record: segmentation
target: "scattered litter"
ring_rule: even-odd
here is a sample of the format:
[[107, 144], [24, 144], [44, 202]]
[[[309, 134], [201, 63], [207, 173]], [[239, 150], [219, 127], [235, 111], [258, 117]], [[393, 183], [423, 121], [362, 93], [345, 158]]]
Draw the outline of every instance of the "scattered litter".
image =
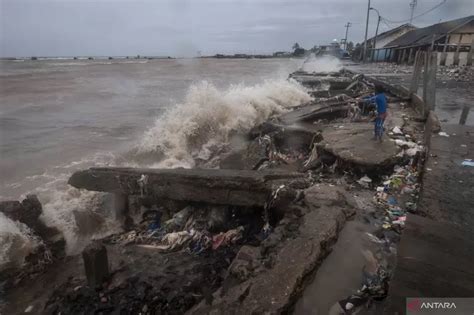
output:
[[438, 135], [446, 137], [450, 137], [449, 136], [446, 132], [439, 132]]
[[193, 209], [191, 206], [187, 206], [189, 207], [186, 207], [180, 211], [173, 215], [172, 219], [168, 220], [169, 221], [164, 222], [163, 227], [164, 225], [165, 230], [169, 232], [181, 230], [183, 229], [189, 217], [191, 216]]
[[417, 144], [411, 141], [406, 141], [398, 139], [395, 140], [396, 145], [401, 146], [399, 147], [404, 147], [413, 148], [417, 146]]
[[220, 233], [212, 237], [212, 249], [215, 250], [222, 246], [226, 246], [226, 245], [235, 243], [237, 241], [242, 238], [243, 227], [241, 226], [235, 229], [231, 230], [230, 230], [224, 233]]
[[27, 313], [31, 313], [33, 310], [34, 306], [33, 305], [29, 305], [25, 310], [24, 312]]
[[373, 243], [383, 244], [386, 242], [382, 240], [370, 233], [366, 232], [365, 234], [366, 234], [370, 241], [375, 242]]
[[411, 157], [415, 156], [418, 152], [423, 152], [425, 147], [418, 145], [415, 146], [410, 148], [406, 150], [405, 149], [405, 154]]
[[395, 205], [397, 204], [397, 200], [392, 196], [388, 198], [387, 203], [390, 205]]
[[191, 230], [193, 231], [182, 231], [169, 233], [164, 236], [162, 240], [163, 245], [156, 245], [157, 250], [158, 249], [165, 250], [172, 250], [177, 249], [182, 247], [187, 243], [192, 240], [196, 232], [197, 231]]
[[467, 145], [466, 144], [462, 144], [459, 146], [463, 147], [467, 147]]
[[474, 167], [474, 160], [470, 159], [466, 159], [461, 163], [463, 166], [467, 166]]
[[140, 179], [137, 180], [137, 182], [140, 188], [142, 198], [146, 193], [147, 195], [147, 190], [148, 176], [143, 174], [142, 174], [140, 178]]
[[369, 188], [369, 185], [372, 183], [372, 179], [370, 178], [366, 175], [365, 175], [359, 179], [358, 182], [360, 185], [366, 188]]
[[402, 129], [401, 131], [400, 127], [396, 126], [392, 129], [392, 131], [395, 135], [399, 135], [403, 134]]

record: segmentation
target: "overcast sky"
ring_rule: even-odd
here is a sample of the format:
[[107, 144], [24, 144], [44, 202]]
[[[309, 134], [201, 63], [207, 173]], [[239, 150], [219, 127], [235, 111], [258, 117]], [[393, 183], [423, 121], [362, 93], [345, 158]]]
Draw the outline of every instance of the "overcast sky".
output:
[[[195, 56], [199, 50], [202, 54], [227, 53], [267, 53], [279, 50], [289, 50], [295, 41], [306, 48], [344, 37], [346, 21], [354, 24], [349, 30], [349, 41], [360, 42], [364, 37], [367, 0], [135, 0], [0, 0], [0, 39], [2, 56], [28, 56], [121, 55], [154, 55]], [[473, 0], [447, 0], [445, 4], [432, 12], [414, 20], [415, 25], [422, 26], [474, 14]], [[383, 17], [393, 21], [409, 19], [409, 0], [372, 0], [372, 6], [378, 9]], [[418, 0], [415, 16], [438, 4], [442, 0]], [[374, 36], [377, 16], [372, 11], [368, 35]], [[401, 24], [389, 24], [381, 23], [381, 32]]]

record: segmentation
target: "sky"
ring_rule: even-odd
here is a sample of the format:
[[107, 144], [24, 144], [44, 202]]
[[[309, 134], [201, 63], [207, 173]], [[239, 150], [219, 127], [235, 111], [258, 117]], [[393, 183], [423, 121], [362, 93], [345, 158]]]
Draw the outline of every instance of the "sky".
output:
[[[352, 22], [347, 41], [360, 42], [364, 39], [367, 0], [133, 0], [0, 0], [0, 56], [5, 57], [32, 56], [107, 56], [142, 55], [186, 57], [219, 53], [270, 53], [276, 51], [289, 51], [295, 42], [307, 49], [345, 36], [345, 23]], [[416, 26], [425, 26], [435, 23], [474, 14], [473, 0], [447, 0], [441, 7], [413, 21]], [[372, 0], [371, 6], [377, 9], [385, 19], [393, 21], [407, 20], [410, 16], [409, 0]], [[418, 0], [415, 16], [426, 11], [443, 0]], [[377, 20], [375, 10], [370, 12], [369, 37], [374, 36]], [[379, 33], [402, 24], [385, 22], [380, 25]]]

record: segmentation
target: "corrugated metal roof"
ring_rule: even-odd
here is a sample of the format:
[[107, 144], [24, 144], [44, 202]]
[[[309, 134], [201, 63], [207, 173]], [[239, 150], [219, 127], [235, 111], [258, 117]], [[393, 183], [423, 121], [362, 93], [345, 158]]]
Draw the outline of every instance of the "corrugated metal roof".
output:
[[436, 24], [423, 28], [414, 29], [410, 31], [384, 46], [386, 48], [397, 47], [418, 46], [427, 45], [431, 44], [434, 34], [435, 36], [435, 40], [440, 38], [444, 36], [444, 34], [448, 33], [474, 20], [474, 15], [473, 15], [458, 19]]
[[[408, 23], [402, 25], [384, 32], [377, 35], [377, 40], [378, 40], [386, 36], [389, 36], [405, 28], [410, 29], [415, 29], [417, 28], [413, 25]], [[373, 41], [375, 36], [370, 38], [366, 41], [370, 42]]]

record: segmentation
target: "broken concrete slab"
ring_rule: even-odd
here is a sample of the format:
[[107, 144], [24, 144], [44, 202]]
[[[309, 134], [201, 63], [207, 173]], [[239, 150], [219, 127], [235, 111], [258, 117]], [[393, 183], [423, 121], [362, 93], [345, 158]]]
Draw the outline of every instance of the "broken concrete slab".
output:
[[386, 138], [382, 143], [372, 140], [373, 136], [373, 126], [366, 124], [352, 123], [325, 129], [323, 132], [323, 141], [317, 144], [318, 152], [324, 152], [332, 154], [337, 158], [339, 162], [338, 166], [343, 167], [349, 166], [362, 171], [374, 171], [378, 169], [392, 168], [400, 159], [398, 154], [401, 150], [394, 142]]
[[270, 146], [272, 145], [270, 138], [266, 139], [262, 137], [253, 140], [246, 148], [236, 151], [232, 152], [221, 158], [220, 163], [220, 169], [229, 169], [252, 170], [256, 170], [264, 162], [268, 160], [268, 154], [271, 150]]
[[194, 202], [241, 206], [264, 206], [271, 192], [283, 181], [288, 181], [302, 179], [305, 174], [273, 171], [229, 170], [207, 169], [141, 169], [112, 167], [110, 168], [93, 168], [77, 172], [72, 175], [68, 183], [77, 188], [95, 191], [100, 191], [130, 195], [148, 195], [157, 198]]
[[[306, 206], [302, 208], [305, 213], [297, 227], [297, 236], [285, 238], [283, 234], [274, 245], [275, 257], [272, 263], [265, 268], [258, 268], [258, 273], [249, 279], [224, 291], [220, 290], [214, 294], [214, 299], [207, 304], [203, 302], [189, 311], [188, 314], [217, 314], [221, 313], [232, 314], [281, 314], [289, 311], [297, 295], [302, 288], [305, 277], [311, 274], [322, 260], [329, 252], [332, 245], [335, 241], [347, 218], [353, 214], [353, 210], [347, 206], [340, 188], [323, 185], [308, 189], [315, 192], [306, 194], [305, 201]], [[320, 197], [326, 194], [332, 195], [332, 199], [322, 206]], [[256, 255], [253, 249], [250, 255], [254, 261]]]
[[290, 150], [307, 151], [313, 141], [313, 138], [319, 134], [321, 128], [317, 125], [310, 123], [301, 122], [290, 125], [286, 125], [278, 122], [266, 122], [252, 129], [249, 134], [252, 138], [264, 135], [269, 135], [272, 137], [275, 147], [280, 150]]
[[317, 98], [328, 98], [341, 95], [345, 95], [349, 97], [356, 97], [360, 95], [359, 91], [353, 90], [342, 89], [338, 89], [336, 90], [332, 90], [314, 91], [310, 91], [309, 94], [314, 97]]
[[349, 106], [346, 100], [334, 100], [327, 102], [321, 102], [309, 104], [282, 115], [277, 118], [279, 122], [286, 125], [290, 125], [295, 124], [301, 122], [313, 122], [322, 119], [333, 119], [347, 116]]
[[346, 88], [353, 82], [351, 78], [342, 76], [333, 76], [311, 75], [293, 75], [291, 78], [299, 82], [304, 86], [310, 88], [315, 88], [327, 85], [329, 90], [338, 90]]

